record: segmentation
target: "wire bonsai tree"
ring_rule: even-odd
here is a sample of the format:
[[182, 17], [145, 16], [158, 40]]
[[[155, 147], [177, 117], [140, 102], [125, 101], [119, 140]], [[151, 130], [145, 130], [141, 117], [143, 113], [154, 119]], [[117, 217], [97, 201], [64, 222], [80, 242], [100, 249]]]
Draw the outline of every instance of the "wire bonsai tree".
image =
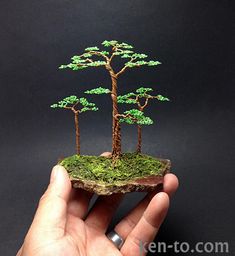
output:
[[118, 116], [123, 117], [118, 121], [120, 122], [124, 122], [128, 124], [137, 124], [137, 135], [138, 139], [137, 148], [137, 153], [141, 153], [142, 137], [142, 125], [149, 125], [153, 124], [153, 120], [149, 117], [144, 116], [144, 111], [147, 106], [148, 106], [149, 102], [149, 100], [156, 99], [160, 101], [169, 101], [169, 99], [159, 94], [160, 95], [153, 95], [149, 94], [154, 90], [152, 88], [144, 87], [139, 87], [135, 92], [131, 92], [124, 95], [118, 96], [117, 101], [118, 99], [118, 103], [123, 104], [136, 104], [139, 110], [135, 109], [129, 110], [124, 112], [124, 115], [120, 115]]
[[[112, 154], [113, 158], [118, 158], [121, 153], [121, 132], [119, 119], [118, 102], [117, 98], [118, 96], [118, 80], [121, 75], [125, 73], [126, 70], [133, 68], [144, 66], [156, 66], [162, 63], [158, 61], [152, 60], [146, 60], [148, 56], [146, 54], [134, 52], [132, 45], [114, 40], [109, 41], [105, 40], [102, 44], [103, 48], [108, 48], [108, 51], [102, 50], [96, 46], [86, 48], [80, 55], [76, 55], [71, 58], [71, 63], [65, 65], [61, 65], [59, 69], [64, 69], [68, 68], [77, 71], [85, 69], [91, 67], [98, 67], [102, 66], [107, 70], [111, 79], [111, 89], [108, 91], [104, 91], [101, 93], [110, 93], [112, 101]], [[123, 67], [117, 71], [113, 68], [113, 60], [118, 57], [125, 61]], [[92, 91], [96, 94], [100, 94], [99, 90], [97, 91]]]
[[[76, 132], [76, 148], [77, 154], [65, 158], [59, 162], [68, 172], [74, 188], [79, 188], [102, 195], [110, 195], [114, 193], [125, 193], [135, 191], [150, 191], [156, 188], [163, 180], [164, 175], [170, 170], [170, 160], [166, 159], [161, 159], [141, 153], [142, 141], [142, 126], [153, 124], [153, 121], [145, 112], [149, 104], [150, 100], [169, 101], [169, 99], [161, 95], [152, 94], [153, 89], [148, 87], [141, 87], [132, 92], [127, 93], [123, 95], [118, 95], [118, 78], [129, 69], [144, 66], [157, 66], [161, 62], [153, 60], [147, 60], [148, 55], [135, 52], [132, 45], [114, 40], [109, 41], [105, 40], [102, 44], [102, 50], [96, 46], [86, 48], [80, 55], [76, 55], [71, 58], [71, 62], [65, 65], [61, 65], [59, 69], [70, 69], [77, 71], [92, 67], [104, 67], [107, 71], [111, 80], [111, 86], [107, 88], [100, 87], [87, 90], [84, 93], [92, 95], [107, 94], [111, 97], [112, 103], [112, 156], [108, 153], [98, 156], [80, 155], [80, 140], [79, 117], [81, 113], [88, 111], [98, 111], [96, 105], [84, 97], [79, 98], [73, 95], [65, 98], [50, 106], [53, 108], [61, 108], [73, 112]], [[125, 123], [137, 126], [137, 135], [138, 139], [137, 143], [136, 152], [121, 152], [121, 123]], [[131, 104], [135, 107], [119, 111], [120, 104]], [[121, 67], [114, 67], [116, 59], [122, 60]]]
[[80, 154], [80, 134], [79, 119], [79, 115], [87, 111], [97, 111], [98, 109], [95, 104], [90, 102], [85, 98], [84, 97], [78, 98], [77, 96], [73, 95], [70, 96], [65, 98], [60, 101], [59, 102], [52, 105], [51, 104], [51, 108], [59, 108], [69, 110], [73, 112], [74, 113], [74, 117], [76, 134], [76, 151], [79, 156]]

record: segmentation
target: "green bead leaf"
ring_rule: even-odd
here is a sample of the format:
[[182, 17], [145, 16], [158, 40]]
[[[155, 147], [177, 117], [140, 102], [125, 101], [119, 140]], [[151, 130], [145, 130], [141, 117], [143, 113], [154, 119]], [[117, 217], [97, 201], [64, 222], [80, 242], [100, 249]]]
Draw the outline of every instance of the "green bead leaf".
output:
[[113, 53], [113, 55], [118, 56], [123, 54], [122, 51], [117, 51]]
[[123, 103], [130, 104], [136, 104], [137, 102], [135, 98], [136, 95], [133, 93], [129, 93], [125, 95], [121, 95], [117, 97], [117, 98], [118, 103], [122, 103], [121, 104]]
[[127, 62], [126, 64], [125, 62], [125, 66], [129, 67], [130, 68], [135, 67], [135, 64], [131, 62]]
[[83, 113], [87, 111], [98, 111], [98, 107], [84, 106], [86, 107], [83, 107], [80, 111], [80, 113]]
[[162, 63], [158, 61], [156, 61], [150, 60], [152, 61], [148, 61], [147, 65], [148, 63], [148, 66], [156, 66]]
[[150, 92], [154, 90], [151, 88], [145, 87], [141, 87], [137, 89], [136, 92], [136, 93], [141, 94], [147, 94], [145, 93]]
[[132, 110], [125, 111], [124, 114], [127, 117], [121, 117], [119, 120], [120, 123], [124, 123], [124, 122], [128, 124], [148, 125], [149, 125], [153, 124], [153, 120], [149, 117], [145, 116], [143, 112], [137, 109], [130, 109]]
[[122, 54], [132, 54], [135, 53], [131, 50], [122, 50]]
[[76, 61], [77, 61], [77, 62], [81, 60], [81, 57], [76, 55], [72, 57], [71, 60]]
[[83, 113], [90, 110], [88, 107], [83, 107], [80, 111], [80, 113]]
[[118, 42], [119, 41], [113, 40], [110, 41], [106, 40], [102, 42], [102, 45], [106, 47], [115, 46]]
[[119, 121], [120, 123], [124, 123], [124, 122], [128, 124], [135, 124], [135, 122], [132, 118], [128, 117], [126, 118], [120, 118]]
[[106, 65], [106, 62], [104, 61], [95, 61], [92, 63], [86, 64], [87, 66], [94, 67], [102, 66]]
[[71, 63], [67, 65], [66, 66], [66, 67], [75, 71], [78, 70], [87, 68], [87, 65], [77, 64]]
[[66, 69], [67, 67], [67, 65], [63, 65], [59, 66], [59, 69]]
[[109, 55], [109, 52], [105, 51], [101, 51], [101, 54], [105, 55]]
[[128, 99], [124, 102], [127, 104], [136, 104], [137, 103], [136, 99]]
[[130, 67], [130, 68], [142, 66], [148, 64], [148, 62], [144, 61], [138, 61], [134, 62], [129, 62], [125, 63], [125, 66]]
[[146, 58], [149, 56], [145, 54], [135, 53], [132, 55], [132, 57], [141, 59]]
[[125, 111], [124, 114], [129, 114], [134, 117], [139, 118], [137, 117], [142, 117], [144, 115], [143, 112], [137, 109], [130, 109], [132, 110]]
[[93, 88], [95, 89], [85, 91], [86, 94], [98, 94], [96, 95], [101, 94], [107, 94], [112, 92], [109, 90], [109, 89], [101, 87], [97, 87], [99, 88]]
[[123, 54], [122, 56], [121, 54], [121, 58], [131, 58], [131, 55], [127, 54]]
[[160, 101], [170, 101], [169, 98], [165, 97], [161, 95], [157, 95], [157, 99]]
[[53, 104], [49, 107], [54, 108], [58, 108], [58, 104]]
[[141, 66], [147, 64], [149, 62], [143, 61], [137, 61], [133, 63], [136, 65], [134, 66]]
[[85, 51], [99, 51], [99, 48], [96, 46], [92, 47], [89, 47], [85, 48]]
[[149, 117], [144, 116], [140, 118], [139, 119], [137, 122], [137, 124], [142, 125], [152, 125], [153, 124], [153, 120]]
[[79, 99], [80, 104], [85, 107], [90, 105], [89, 104], [89, 103], [87, 99], [83, 97]]
[[116, 46], [119, 48], [129, 49], [133, 49], [134, 47], [132, 45], [122, 42], [124, 43], [120, 43]]
[[[88, 58], [92, 56], [92, 54], [90, 53], [85, 53], [84, 52], [83, 57]], [[86, 61], [85, 59], [84, 61]]]

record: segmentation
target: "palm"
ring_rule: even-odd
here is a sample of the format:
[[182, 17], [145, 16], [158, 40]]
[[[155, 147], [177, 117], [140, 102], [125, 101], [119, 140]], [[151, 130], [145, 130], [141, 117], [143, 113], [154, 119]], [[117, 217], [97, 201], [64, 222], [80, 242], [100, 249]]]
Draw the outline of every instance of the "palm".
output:
[[103, 232], [96, 230], [92, 227], [90, 227], [82, 220], [80, 220], [79, 223], [75, 221], [76, 226], [76, 230], [72, 228], [72, 229], [67, 231], [69, 235], [68, 236], [66, 240], [70, 240], [69, 241], [73, 240], [75, 244], [71, 247], [70, 247], [68, 255], [82, 255], [93, 256], [95, 255], [100, 256], [107, 255], [118, 256], [122, 255], [118, 249], [113, 245]]
[[[124, 195], [118, 194], [110, 196], [99, 197], [91, 211], [87, 215], [87, 211], [90, 199], [92, 195], [90, 193], [80, 190], [74, 190], [72, 195], [67, 204], [67, 208], [66, 223], [63, 236], [58, 238], [51, 243], [51, 246], [45, 246], [45, 251], [41, 254], [36, 256], [48, 255], [49, 256], [55, 255], [62, 256], [66, 255], [73, 256], [84, 256], [82, 255], [91, 256], [101, 256], [110, 255], [114, 256], [129, 255], [128, 250], [134, 250], [139, 251], [137, 243], [133, 242], [133, 236], [126, 246], [124, 250], [119, 251], [111, 241], [107, 238], [106, 233], [108, 226], [115, 211]], [[120, 232], [123, 238], [127, 241], [135, 225], [131, 226], [136, 222], [137, 224], [142, 215], [144, 210], [149, 204], [154, 193], [150, 194], [131, 212], [130, 216], [133, 215], [131, 221], [124, 220], [116, 227]], [[157, 230], [154, 226], [155, 231], [150, 239], [153, 239]], [[137, 232], [143, 232], [141, 230]], [[47, 245], [48, 241], [46, 241]]]
[[[27, 235], [24, 243], [16, 256], [34, 255], [35, 256], [69, 256], [101, 256], [109, 255], [116, 256], [126, 255], [131, 256], [140, 254], [140, 241], [152, 242], [161, 224], [165, 217], [169, 203], [167, 194], [170, 195], [175, 191], [178, 185], [177, 178], [171, 174], [167, 174], [164, 179], [163, 191], [166, 193], [158, 193], [156, 196], [156, 191], [146, 196], [127, 216], [116, 225], [115, 230], [125, 241], [120, 251], [115, 246], [106, 236], [106, 232], [114, 214], [124, 195], [118, 194], [108, 196], [98, 197], [90, 212], [87, 211], [92, 194], [78, 189], [71, 190], [70, 181], [65, 170], [63, 170], [61, 179], [57, 184], [52, 183], [42, 198], [32, 224]], [[147, 253], [143, 251], [143, 256]]]
[[79, 256], [83, 255], [92, 256], [96, 255], [98, 256], [102, 255], [107, 255], [118, 256], [122, 255], [119, 250], [114, 247], [114, 246], [103, 233], [97, 231], [92, 228], [87, 226], [83, 220], [77, 220], [73, 223], [75, 228], [69, 228], [65, 231], [65, 235], [57, 240], [51, 242], [49, 246], [47, 246], [48, 242], [49, 241], [45, 241], [46, 244], [40, 248], [40, 253], [34, 256], [37, 256], [47, 255], [50, 256], [54, 255], [61, 256], [67, 255], [72, 256]]
[[[118, 256], [122, 255], [118, 249], [112, 244], [105, 234], [106, 229], [103, 225], [107, 226], [104, 221], [105, 218], [107, 224], [112, 216], [110, 214], [105, 216], [111, 216], [106, 219], [103, 215], [101, 211], [103, 207], [99, 207], [92, 210], [86, 219], [85, 218], [91, 194], [87, 192], [79, 190], [74, 190], [67, 204], [66, 224], [64, 229], [56, 232], [52, 231], [50, 237], [42, 236], [42, 241], [40, 247], [34, 253], [35, 256], [52, 256], [56, 255], [61, 256], [67, 255], [72, 256], [80, 256], [84, 255], [91, 256], [107, 255]], [[111, 196], [115, 202], [121, 200], [122, 195], [114, 195], [116, 196]], [[63, 200], [60, 198], [57, 203], [64, 204]], [[101, 222], [103, 226], [98, 226]], [[114, 212], [116, 207], [112, 208]], [[104, 197], [105, 201], [108, 197]]]

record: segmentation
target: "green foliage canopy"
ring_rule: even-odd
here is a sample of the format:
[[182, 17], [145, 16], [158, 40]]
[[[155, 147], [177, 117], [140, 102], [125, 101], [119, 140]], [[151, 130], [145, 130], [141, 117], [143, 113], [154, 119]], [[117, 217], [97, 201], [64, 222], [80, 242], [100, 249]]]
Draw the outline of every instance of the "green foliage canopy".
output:
[[96, 46], [89, 47], [85, 48], [84, 53], [80, 54], [81, 55], [76, 55], [71, 58], [71, 63], [59, 66], [59, 69], [64, 69], [68, 68], [75, 71], [83, 69], [90, 67], [94, 67], [105, 66], [116, 56], [118, 56], [123, 59], [126, 59], [126, 63], [124, 65], [125, 68], [130, 68], [139, 67], [144, 65], [151, 66], [156, 66], [162, 63], [158, 61], [154, 60], [145, 60], [148, 56], [142, 53], [137, 53], [133, 51], [134, 47], [131, 45], [124, 42], [119, 42], [116, 40], [106, 40], [102, 42], [102, 46], [106, 48], [112, 48], [108, 51], [104, 50], [100, 50], [100, 48]]
[[85, 91], [86, 94], [98, 94], [96, 95], [101, 94], [108, 94], [112, 92], [109, 90], [109, 89], [101, 87], [97, 87], [99, 88], [95, 88], [90, 90]]
[[138, 103], [138, 99], [142, 98], [149, 99], [156, 99], [160, 101], [169, 101], [169, 98], [165, 97], [161, 95], [154, 95], [148, 94], [153, 91], [153, 89], [148, 87], [140, 87], [134, 92], [126, 93], [128, 94], [118, 96], [118, 103], [123, 104], [136, 104]]
[[[122, 123], [124, 122], [128, 124], [149, 125], [153, 124], [153, 120], [149, 117], [145, 116], [144, 112], [144, 108], [147, 106], [149, 98], [150, 99], [156, 99], [160, 101], [169, 101], [169, 99], [168, 98], [161, 95], [158, 95], [154, 96], [150, 94], [149, 93], [153, 91], [153, 89], [149, 87], [140, 87], [134, 92], [126, 93], [128, 94], [118, 96], [117, 101], [118, 99], [118, 103], [123, 104], [137, 104], [139, 109], [133, 109], [126, 111], [125, 111], [123, 115], [120, 115], [119, 122]], [[140, 100], [141, 98], [145, 99], [145, 102], [141, 104]]]
[[161, 95], [157, 95], [156, 98], [160, 101], [170, 101], [169, 98], [165, 97]]
[[149, 125], [153, 124], [153, 120], [149, 117], [145, 116], [143, 112], [138, 110], [139, 109], [132, 109], [124, 112], [124, 113], [119, 120], [120, 123], [134, 124], [143, 125]]
[[[95, 104], [95, 103], [90, 102], [85, 98], [84, 97], [78, 98], [77, 96], [73, 95], [70, 96], [65, 98], [61, 100], [56, 103], [51, 105], [51, 108], [59, 108], [68, 109], [76, 111], [80, 113], [88, 111], [97, 111], [98, 109]], [[74, 108], [80, 105], [80, 109], [76, 109]]]
[[130, 93], [123, 95], [118, 96], [117, 99], [118, 103], [119, 103], [123, 104], [121, 103], [132, 104], [136, 104], [137, 102], [136, 98], [136, 94], [131, 92], [132, 93]]

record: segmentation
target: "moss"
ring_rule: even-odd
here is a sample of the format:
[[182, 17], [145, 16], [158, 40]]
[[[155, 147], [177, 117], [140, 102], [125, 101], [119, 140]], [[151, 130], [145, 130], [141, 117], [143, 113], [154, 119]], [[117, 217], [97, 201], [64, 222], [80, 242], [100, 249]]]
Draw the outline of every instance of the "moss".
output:
[[69, 174], [72, 179], [79, 179], [93, 181], [101, 183], [114, 183], [116, 184], [136, 178], [151, 175], [163, 175], [164, 163], [156, 158], [146, 155], [142, 154], [130, 153], [124, 153], [113, 165], [112, 159], [100, 156], [94, 156], [74, 155], [66, 158], [61, 161], [60, 164], [65, 167]]

